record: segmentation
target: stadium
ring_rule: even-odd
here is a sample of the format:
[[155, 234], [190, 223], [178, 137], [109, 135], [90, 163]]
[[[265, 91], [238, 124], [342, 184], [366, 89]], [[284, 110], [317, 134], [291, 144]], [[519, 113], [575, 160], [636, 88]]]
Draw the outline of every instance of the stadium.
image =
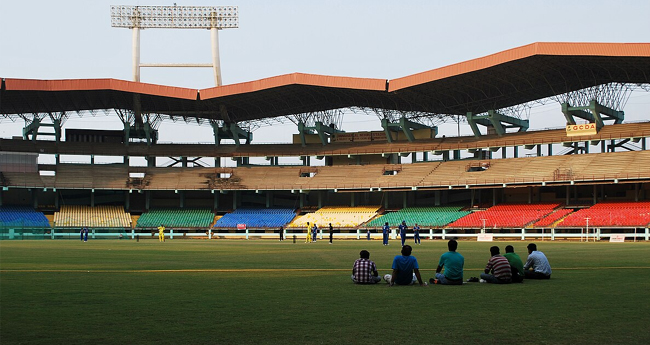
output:
[[[249, 82], [198, 90], [110, 79], [31, 80], [2, 78], [0, 114], [25, 120], [23, 135], [1, 140], [3, 238], [51, 238], [76, 236], [79, 227], [91, 227], [93, 238], [125, 236], [132, 238], [165, 224], [173, 236], [218, 238], [239, 237], [275, 238], [281, 225], [288, 236], [304, 234], [307, 220], [324, 229], [331, 223], [340, 238], [359, 238], [371, 230], [373, 237], [386, 220], [392, 228], [404, 220], [420, 224], [428, 238], [464, 237], [486, 232], [499, 236], [524, 239], [544, 236], [601, 240], [616, 234], [630, 240], [648, 240], [650, 219], [650, 157], [647, 150], [650, 122], [625, 123], [624, 103], [631, 90], [647, 90], [650, 79], [650, 44], [588, 43], [534, 43], [484, 57], [392, 80], [326, 76], [295, 73]], [[162, 120], [204, 123], [214, 129], [214, 144], [159, 143], [156, 129]], [[567, 128], [530, 131], [522, 113], [536, 102], [557, 102], [558, 114], [566, 118]], [[255, 144], [250, 129], [255, 123], [285, 121], [297, 123], [291, 144]], [[121, 119], [124, 131], [62, 127], [70, 113], [87, 114], [101, 111]], [[351, 112], [376, 113], [384, 131], [341, 131], [340, 117]], [[436, 120], [462, 117], [475, 135], [457, 136], [438, 133]], [[55, 164], [38, 164], [41, 154], [55, 157]], [[107, 157], [116, 163], [103, 163], [94, 157]], [[144, 166], [129, 163], [138, 158], [146, 162]], [[158, 165], [166, 157], [173, 163]]]
[[[63, 48], [50, 53], [48, 42], [33, 44], [40, 55], [64, 65], [69, 61], [92, 60], [90, 72], [81, 65], [51, 73], [30, 63], [28, 46], [14, 44], [15, 36], [27, 42], [28, 28], [16, 35], [4, 8], [34, 6], [19, 2], [2, 4], [0, 24], [4, 29], [0, 68], [0, 278], [0, 344], [336, 344], [377, 343], [650, 344], [648, 284], [650, 230], [650, 119], [645, 102], [627, 101], [650, 92], [650, 43], [628, 43], [645, 5], [562, 4], [564, 12], [579, 11], [584, 19], [608, 7], [608, 16], [626, 15], [625, 40], [601, 34], [615, 28], [557, 22], [557, 7], [532, 5], [536, 15], [514, 16], [523, 4], [454, 5], [442, 2], [349, 2], [252, 4], [246, 15], [259, 14], [265, 31], [246, 29], [270, 45], [232, 39], [249, 59], [233, 68], [225, 62], [224, 69], [248, 76], [243, 69], [276, 70], [261, 60], [286, 59], [268, 46], [283, 46], [282, 53], [304, 56], [311, 73], [277, 73], [222, 84], [217, 30], [237, 27], [235, 6], [209, 8], [211, 21], [203, 22], [204, 7], [111, 5], [111, 26], [131, 29], [133, 78], [114, 77], [105, 61], [118, 66], [116, 36], [96, 36], [95, 2], [82, 2], [75, 8], [69, 2], [43, 4], [30, 20], [43, 20], [43, 11], [57, 14], [42, 35]], [[427, 285], [354, 284], [353, 262], [368, 253], [380, 276], [393, 272], [395, 259], [401, 255], [397, 228], [403, 221], [424, 281], [431, 282], [453, 238], [464, 261], [459, 286]], [[213, 48], [211, 64], [140, 63], [138, 24], [150, 33], [161, 27], [208, 29]], [[511, 246], [525, 262], [529, 243], [535, 243], [552, 267], [552, 279], [525, 279], [523, 284], [483, 284], [468, 278], [486, 273], [493, 246]], [[330, 73], [327, 64], [338, 62], [323, 39], [327, 33], [344, 47], [347, 41], [359, 46], [354, 54], [391, 55], [384, 73], [351, 64], [354, 77]], [[140, 81], [140, 67], [212, 67], [215, 86], [205, 87], [188, 72], [180, 80], [201, 86]], [[421, 50], [429, 66], [392, 77], [387, 76], [416, 61], [408, 55]], [[138, 16], [133, 13], [181, 13], [188, 8], [194, 17], [184, 21]], [[437, 64], [462, 45], [480, 57]], [[353, 27], [350, 40], [336, 34], [334, 14]], [[508, 35], [523, 26], [526, 40], [507, 47]], [[394, 29], [399, 43], [385, 30], [387, 19], [406, 30]], [[16, 69], [7, 54], [15, 54], [27, 68]], [[309, 31], [304, 42], [285, 30]], [[464, 33], [463, 41], [443, 48], [455, 34]], [[385, 246], [381, 240], [386, 222], [392, 230]], [[417, 223], [422, 243], [416, 243], [413, 228]], [[405, 22], [425, 24], [421, 33]], [[313, 241], [307, 240], [314, 225], [319, 227]], [[435, 41], [435, 54], [422, 48]], [[99, 70], [108, 76], [87, 79]], [[243, 49], [258, 44], [260, 50]]]

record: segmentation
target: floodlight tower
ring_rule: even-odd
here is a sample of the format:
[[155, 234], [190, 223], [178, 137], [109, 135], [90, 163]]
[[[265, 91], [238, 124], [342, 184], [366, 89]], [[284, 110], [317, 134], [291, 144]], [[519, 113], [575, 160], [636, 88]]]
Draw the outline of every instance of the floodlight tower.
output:
[[[222, 85], [218, 42], [218, 30], [228, 28], [238, 28], [238, 6], [230, 6], [135, 6], [111, 5], [111, 27], [129, 28], [133, 30], [133, 43], [132, 47], [133, 63], [133, 81], [140, 82], [140, 67], [212, 67], [216, 86]], [[190, 63], [180, 64], [158, 63], [140, 64], [140, 35], [139, 30], [147, 28], [207, 29], [211, 30], [212, 56], [212, 64]]]

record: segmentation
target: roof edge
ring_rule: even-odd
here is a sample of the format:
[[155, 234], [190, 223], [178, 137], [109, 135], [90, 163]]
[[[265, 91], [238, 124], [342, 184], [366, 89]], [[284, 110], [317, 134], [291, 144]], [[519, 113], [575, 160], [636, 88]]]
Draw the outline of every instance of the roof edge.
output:
[[121, 80], [108, 78], [96, 79], [66, 79], [52, 80], [24, 79], [6, 78], [5, 81], [6, 90], [10, 91], [15, 90], [46, 91], [56, 92], [57, 91], [71, 91], [106, 90], [110, 90], [143, 94], [155, 96], [167, 97], [193, 100], [197, 99], [198, 90], [185, 88], [168, 86]]
[[388, 91], [390, 92], [425, 83], [454, 76], [492, 67], [501, 64], [537, 55], [576, 56], [604, 56], [617, 57], [621, 56], [644, 57], [650, 57], [650, 43], [583, 43], [561, 42], [538, 42], [513, 48], [492, 54], [427, 71], [391, 80], [388, 84]]
[[301, 73], [292, 73], [246, 82], [226, 85], [205, 89], [199, 89], [200, 99], [204, 100], [214, 98], [246, 93], [254, 92], [279, 87], [294, 85], [301, 85], [321, 87], [379, 91], [386, 91], [387, 79], [379, 79], [350, 77], [332, 76]]

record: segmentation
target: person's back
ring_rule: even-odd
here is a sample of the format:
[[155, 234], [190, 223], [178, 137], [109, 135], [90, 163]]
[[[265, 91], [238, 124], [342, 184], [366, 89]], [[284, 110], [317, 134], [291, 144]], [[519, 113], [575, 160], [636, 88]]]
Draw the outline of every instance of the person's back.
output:
[[489, 283], [503, 284], [512, 282], [512, 270], [510, 265], [508, 261], [504, 256], [500, 255], [500, 250], [498, 246], [492, 246], [490, 249], [490, 253], [491, 255], [489, 260], [484, 271], [480, 276], [480, 278]]
[[552, 272], [550, 264], [547, 258], [543, 252], [537, 250], [536, 244], [530, 243], [527, 247], [529, 255], [524, 266], [525, 279], [549, 279]]
[[523, 263], [519, 255], [514, 252], [514, 247], [510, 245], [507, 245], [505, 251], [506, 249], [506, 253], [502, 255], [507, 259], [511, 267], [512, 274], [512, 278], [513, 282], [519, 282], [523, 281], [524, 273]]
[[362, 250], [360, 253], [360, 258], [355, 261], [353, 265], [353, 269], [351, 278], [354, 283], [363, 284], [373, 284], [382, 280], [378, 275], [377, 269], [375, 263], [369, 259], [370, 253], [366, 250]]
[[423, 283], [419, 270], [419, 266], [417, 260], [414, 256], [411, 256], [412, 248], [409, 244], [402, 247], [401, 254], [394, 257], [392, 267], [392, 275], [386, 275], [387, 281], [392, 286], [393, 284], [402, 285], [411, 285], [417, 280], [421, 286]]
[[[449, 251], [441, 255], [439, 263], [436, 272], [436, 278], [431, 280], [437, 280], [441, 284], [458, 285], [462, 284], [463, 277], [464, 257], [456, 251], [458, 245], [456, 240], [450, 240], [448, 243], [448, 247]], [[444, 266], [444, 274], [441, 273], [443, 268]]]

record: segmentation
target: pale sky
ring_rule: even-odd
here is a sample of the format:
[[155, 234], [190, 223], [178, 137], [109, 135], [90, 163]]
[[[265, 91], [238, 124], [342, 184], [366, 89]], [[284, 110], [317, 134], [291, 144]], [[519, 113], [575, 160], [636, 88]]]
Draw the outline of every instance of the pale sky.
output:
[[[196, 0], [176, 2], [180, 6], [239, 6], [239, 28], [220, 31], [220, 49], [223, 84], [231, 84], [296, 72], [342, 76], [392, 79], [472, 59], [535, 42], [650, 42], [650, 1], [385, 1], [381, 0], [313, 1], [245, 1], [229, 0], [222, 2]], [[110, 27], [110, 5], [174, 5], [173, 1], [120, 1], [88, 0], [30, 1], [0, 0], [0, 77], [41, 79], [108, 78], [131, 80], [131, 30]], [[207, 63], [211, 61], [209, 30], [146, 29], [141, 32], [141, 63]], [[142, 68], [142, 82], [200, 89], [215, 86], [211, 69]], [[160, 126], [160, 140], [166, 142], [213, 142], [211, 128], [169, 122]], [[565, 123], [558, 103], [551, 103], [531, 109], [531, 128], [558, 127]], [[635, 92], [625, 108], [626, 121], [650, 120], [650, 92]], [[119, 121], [101, 114], [95, 117], [87, 115], [80, 119], [75, 115], [64, 125], [68, 128], [93, 128], [122, 129]], [[254, 135], [254, 142], [290, 142], [292, 133], [298, 132], [292, 124], [259, 129]], [[356, 114], [346, 115], [343, 129], [349, 131], [381, 129], [378, 117]], [[0, 137], [19, 135], [23, 124], [2, 119]], [[456, 125], [442, 125], [441, 134], [456, 135]], [[461, 134], [471, 134], [469, 126], [462, 124]]]

